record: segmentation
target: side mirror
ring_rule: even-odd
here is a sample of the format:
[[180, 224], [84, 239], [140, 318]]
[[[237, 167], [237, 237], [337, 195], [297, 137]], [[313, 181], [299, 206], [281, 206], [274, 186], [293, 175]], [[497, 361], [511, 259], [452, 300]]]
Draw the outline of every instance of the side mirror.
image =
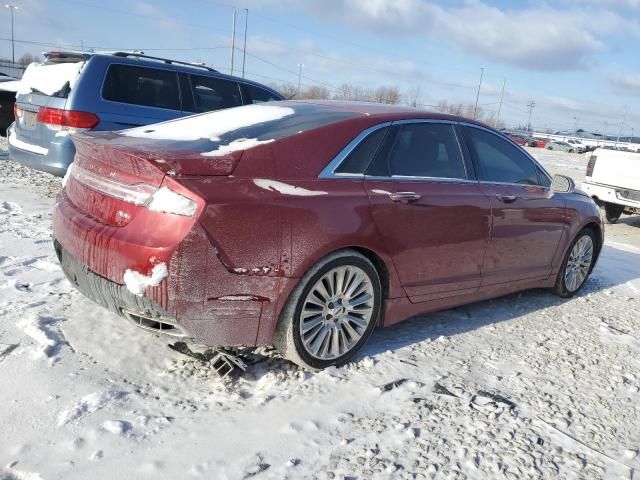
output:
[[561, 175], [554, 175], [551, 187], [551, 190], [555, 193], [571, 193], [575, 191], [575, 183], [573, 179], [567, 176]]

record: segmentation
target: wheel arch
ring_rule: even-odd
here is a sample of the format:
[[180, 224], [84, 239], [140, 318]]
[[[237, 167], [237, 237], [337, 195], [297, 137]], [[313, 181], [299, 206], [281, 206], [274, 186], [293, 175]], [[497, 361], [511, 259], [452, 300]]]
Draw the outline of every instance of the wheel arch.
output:
[[584, 225], [580, 230], [581, 231], [587, 229], [592, 231], [596, 240], [596, 257], [591, 267], [592, 272], [596, 264], [601, 252], [603, 246], [604, 240], [604, 232], [602, 226], [597, 223], [592, 221]]

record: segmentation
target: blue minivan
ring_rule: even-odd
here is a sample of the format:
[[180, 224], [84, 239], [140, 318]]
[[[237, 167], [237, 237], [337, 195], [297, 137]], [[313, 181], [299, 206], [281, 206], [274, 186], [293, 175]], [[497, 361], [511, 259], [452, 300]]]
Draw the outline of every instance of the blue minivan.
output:
[[75, 154], [75, 149], [69, 133], [80, 130], [118, 130], [155, 123], [193, 114], [249, 104], [284, 99], [279, 93], [261, 84], [240, 78], [222, 74], [206, 66], [126, 52], [104, 53], [64, 52], [47, 52], [45, 63], [29, 65], [16, 93], [15, 122], [7, 131], [10, 157], [21, 164], [63, 177]]

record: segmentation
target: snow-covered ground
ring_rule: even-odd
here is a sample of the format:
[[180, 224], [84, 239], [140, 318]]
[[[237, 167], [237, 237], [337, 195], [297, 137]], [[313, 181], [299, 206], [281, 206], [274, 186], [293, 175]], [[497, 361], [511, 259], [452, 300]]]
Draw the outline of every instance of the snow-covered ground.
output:
[[[242, 479], [247, 478], [515, 478], [637, 478], [640, 467], [640, 319], [636, 313], [640, 296], [640, 219], [626, 216], [620, 225], [609, 227], [603, 257], [581, 295], [566, 302], [544, 291], [533, 291], [425, 316], [375, 333], [364, 352], [351, 365], [314, 374], [301, 371], [266, 350], [255, 356], [247, 374], [234, 382], [221, 382], [207, 367], [166, 347], [168, 340], [145, 333], [79, 295], [64, 278], [54, 255], [49, 234], [55, 192], [61, 180], [25, 169], [6, 159], [0, 165], [0, 480], [160, 478]], [[532, 149], [551, 170], [581, 174], [584, 157]]]

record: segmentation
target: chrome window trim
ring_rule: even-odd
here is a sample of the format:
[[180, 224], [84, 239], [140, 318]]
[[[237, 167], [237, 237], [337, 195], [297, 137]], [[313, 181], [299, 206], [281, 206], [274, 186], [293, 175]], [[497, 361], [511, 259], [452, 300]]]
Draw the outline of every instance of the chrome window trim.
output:
[[363, 177], [367, 180], [386, 181], [419, 181], [431, 183], [452, 183], [475, 184], [480, 183], [474, 179], [463, 179], [443, 177], [433, 177], [411, 176], [400, 176], [396, 175], [390, 176], [382, 176], [366, 175]]
[[[429, 123], [446, 124], [454, 126], [459, 124], [460, 122], [452, 120], [442, 119], [424, 119], [417, 118], [413, 119], [404, 119], [385, 122], [370, 127], [366, 129], [359, 134], [340, 151], [336, 157], [318, 174], [318, 179], [341, 178], [360, 179], [364, 178], [373, 179], [388, 179], [399, 178], [399, 176], [366, 176], [365, 174], [351, 173], [338, 173], [335, 171], [341, 164], [357, 147], [362, 142], [372, 133], [382, 128], [386, 128], [395, 125], [422, 123]], [[440, 177], [430, 177], [408, 176], [402, 178], [417, 180], [442, 180], [449, 183], [448, 181], [458, 181], [468, 183], [477, 183], [477, 180], [469, 180], [468, 175], [467, 167], [461, 141], [454, 127], [454, 134], [459, 150], [465, 174], [468, 177], [464, 179], [455, 179]]]
[[[483, 126], [463, 121], [458, 123], [462, 126], [479, 129], [490, 133], [506, 141], [519, 149], [528, 158], [545, 174], [548, 179], [552, 182], [553, 178], [539, 162], [523, 148], [505, 135]], [[504, 182], [481, 181], [480, 183], [487, 184], [514, 185], [523, 186], [523, 184]], [[541, 185], [536, 185], [544, 188], [548, 188]]]
[[336, 173], [335, 171], [341, 164], [353, 151], [360, 143], [372, 133], [380, 129], [390, 127], [393, 122], [386, 122], [374, 125], [364, 130], [348, 143], [320, 173], [317, 177], [321, 179], [336, 178], [364, 178], [364, 173], [360, 174], [354, 173]]

